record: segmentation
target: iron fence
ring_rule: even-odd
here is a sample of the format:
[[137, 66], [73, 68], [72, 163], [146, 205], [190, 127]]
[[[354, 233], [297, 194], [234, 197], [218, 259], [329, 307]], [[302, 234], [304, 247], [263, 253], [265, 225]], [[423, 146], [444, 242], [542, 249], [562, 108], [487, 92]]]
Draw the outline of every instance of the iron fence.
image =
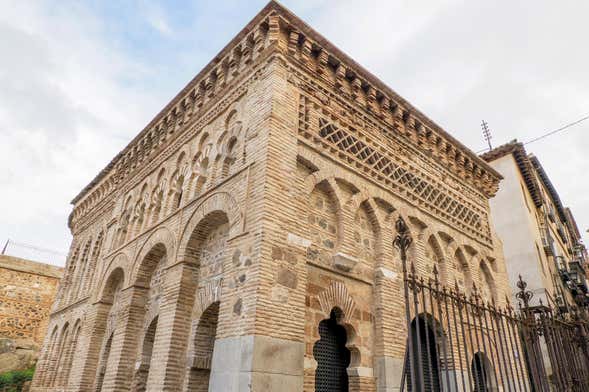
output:
[[526, 290], [526, 283], [519, 277], [517, 297], [520, 301], [520, 308], [516, 311], [510, 306], [508, 298], [504, 307], [497, 306], [494, 299], [485, 301], [475, 284], [468, 295], [460, 290], [456, 282], [452, 289], [440, 283], [437, 270], [434, 265], [433, 276], [426, 279], [417, 275], [413, 262], [407, 263], [407, 251], [412, 241], [404, 221], [400, 218], [396, 224], [397, 234], [394, 245], [400, 250], [403, 267], [406, 323], [408, 334], [404, 368], [401, 383], [401, 391], [439, 392], [446, 391], [528, 391], [532, 392], [567, 391], [589, 391], [589, 327], [586, 311], [577, 309], [565, 314], [559, 313], [547, 305], [530, 306], [531, 292]]

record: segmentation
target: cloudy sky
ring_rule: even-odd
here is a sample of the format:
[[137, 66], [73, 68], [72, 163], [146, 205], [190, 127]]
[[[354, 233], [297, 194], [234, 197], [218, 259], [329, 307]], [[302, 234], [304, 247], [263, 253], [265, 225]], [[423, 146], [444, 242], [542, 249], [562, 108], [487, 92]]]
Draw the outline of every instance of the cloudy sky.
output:
[[[69, 202], [191, 78], [265, 5], [265, 1], [66, 1], [41, 1], [0, 0], [0, 157], [0, 247], [7, 239], [67, 253], [71, 237], [66, 223], [71, 207]], [[491, 125], [495, 146], [516, 138], [524, 142], [589, 114], [589, 54], [587, 50], [589, 1], [493, 1], [325, 0], [283, 1], [286, 6], [469, 147], [478, 152], [485, 147], [480, 128], [482, 118]], [[571, 207], [583, 232], [589, 227], [588, 183], [589, 120], [560, 134], [528, 145], [527, 150], [536, 154], [559, 191], [563, 202]], [[64, 257], [39, 255], [43, 259], [60, 265]]]

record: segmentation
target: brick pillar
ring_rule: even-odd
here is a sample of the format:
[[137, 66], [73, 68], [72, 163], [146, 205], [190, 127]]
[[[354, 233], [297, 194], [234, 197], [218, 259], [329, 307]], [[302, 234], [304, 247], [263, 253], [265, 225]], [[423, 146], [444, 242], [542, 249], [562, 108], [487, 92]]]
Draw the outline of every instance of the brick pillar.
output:
[[53, 385], [60, 387], [67, 385], [67, 378], [69, 375], [68, 364], [72, 355], [73, 355], [72, 348], [72, 342], [73, 330], [71, 330], [72, 326], [71, 326], [68, 334], [64, 340], [60, 360], [57, 371], [55, 384]]
[[[375, 338], [374, 361], [374, 373], [376, 380], [376, 391], [381, 392], [394, 392], [399, 391], [403, 370], [405, 350], [405, 341], [407, 337], [405, 309], [405, 304], [403, 294], [403, 277], [402, 268], [397, 251], [393, 247], [393, 241], [396, 233], [391, 230], [381, 230], [382, 251], [378, 258], [376, 266], [374, 291], [375, 295]], [[409, 251], [411, 260], [415, 257], [415, 249], [413, 246]]]
[[73, 391], [91, 391], [95, 381], [100, 352], [104, 343], [104, 334], [106, 326], [106, 321], [111, 305], [108, 303], [99, 302], [89, 307], [81, 330], [75, 355], [77, 358], [73, 362], [68, 385], [68, 390]]
[[186, 262], [181, 262], [170, 266], [166, 272], [163, 284], [163, 294], [153, 350], [151, 364], [147, 384], [147, 391], [179, 391], [182, 384], [182, 380], [186, 367], [186, 351], [191, 325], [192, 306], [193, 306], [196, 287], [195, 282], [196, 271], [194, 266]]
[[114, 391], [129, 390], [132, 380], [136, 356], [138, 351], [138, 344], [142, 337], [143, 331], [143, 322], [145, 314], [145, 302], [147, 289], [135, 286], [132, 286], [121, 291], [120, 304], [120, 311], [117, 320], [105, 376], [103, 384], [102, 391]]
[[45, 386], [45, 381], [47, 377], [49, 369], [50, 357], [52, 351], [52, 347], [56, 338], [56, 337], [52, 332], [48, 330], [45, 339], [43, 346], [33, 379], [32, 384], [32, 391], [40, 390], [40, 388]]

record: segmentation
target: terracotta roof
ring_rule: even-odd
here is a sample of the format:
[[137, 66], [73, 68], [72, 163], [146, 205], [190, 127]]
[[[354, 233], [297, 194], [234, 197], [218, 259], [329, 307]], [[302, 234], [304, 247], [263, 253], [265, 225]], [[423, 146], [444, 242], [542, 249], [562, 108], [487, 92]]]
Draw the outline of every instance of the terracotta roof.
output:
[[533, 173], [533, 165], [524, 147], [523, 143], [514, 140], [509, 142], [479, 156], [486, 161], [491, 162], [507, 155], [513, 155], [528, 190], [536, 207], [539, 208], [543, 203], [537, 182]]

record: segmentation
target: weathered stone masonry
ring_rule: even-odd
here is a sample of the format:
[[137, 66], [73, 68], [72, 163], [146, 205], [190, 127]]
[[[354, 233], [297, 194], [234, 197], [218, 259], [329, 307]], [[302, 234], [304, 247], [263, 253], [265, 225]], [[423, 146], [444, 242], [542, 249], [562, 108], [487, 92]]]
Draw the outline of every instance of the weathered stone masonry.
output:
[[41, 346], [46, 330], [51, 306], [53, 302], [59, 280], [62, 274], [62, 269], [55, 266], [35, 262], [5, 255], [0, 255], [0, 338], [19, 339], [30, 340]]
[[74, 200], [70, 223], [74, 238], [33, 386], [33, 390], [148, 391], [314, 391], [324, 365], [320, 350], [327, 347], [322, 333], [339, 324], [351, 356], [345, 370], [351, 391], [392, 391], [399, 386], [406, 339], [400, 260], [392, 245], [395, 218], [402, 216], [409, 223], [415, 242], [410, 254], [421, 274], [430, 275], [436, 264], [445, 283], [457, 282], [467, 292], [475, 282], [488, 298], [502, 304], [508, 291], [500, 244], [489, 221], [488, 199], [496, 192], [500, 176], [484, 162], [284, 8], [271, 1]]

